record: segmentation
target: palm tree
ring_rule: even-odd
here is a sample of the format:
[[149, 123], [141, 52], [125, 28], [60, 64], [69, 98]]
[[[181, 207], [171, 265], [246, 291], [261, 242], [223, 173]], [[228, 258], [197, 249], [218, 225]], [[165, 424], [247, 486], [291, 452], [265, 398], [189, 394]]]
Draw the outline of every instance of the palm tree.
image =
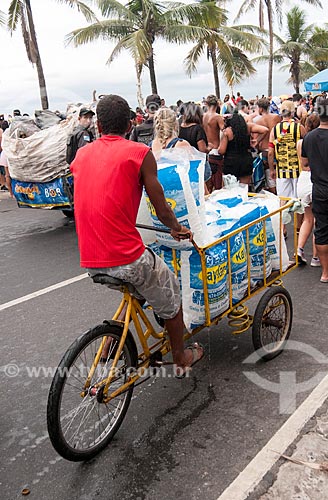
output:
[[[9, 6], [8, 15], [8, 27], [11, 34], [20, 26], [21, 26], [25, 46], [28, 59], [32, 64], [36, 66], [38, 77], [42, 109], [49, 109], [49, 104], [45, 79], [36, 33], [30, 0], [12, 0]], [[89, 7], [77, 0], [56, 0], [62, 3], [66, 3], [72, 7], [77, 7], [77, 9], [82, 12], [88, 21], [94, 19], [94, 15]]]
[[[320, 48], [324, 49], [328, 47], [328, 22], [321, 27], [315, 26], [313, 30], [312, 42], [316, 48]], [[315, 66], [318, 71], [321, 71], [328, 68], [328, 60], [327, 55], [322, 54], [319, 50], [316, 55], [310, 57], [311, 62]]]
[[[268, 81], [268, 96], [272, 96], [273, 65], [274, 37], [273, 29], [274, 13], [275, 12], [280, 28], [282, 24], [283, 11], [284, 1], [285, 0], [244, 0], [237, 15], [236, 20], [240, 18], [245, 13], [256, 8], [258, 5], [259, 11], [259, 25], [262, 29], [264, 26], [264, 11], [266, 10], [268, 25], [269, 36]], [[322, 7], [321, 0], [303, 0], [312, 5]]]
[[123, 6], [118, 0], [93, 0], [94, 4], [98, 7], [104, 19], [95, 22], [87, 27], [75, 30], [66, 36], [67, 43], [72, 43], [77, 46], [99, 39], [118, 41], [107, 61], [109, 65], [123, 50], [128, 50], [139, 68], [145, 66], [149, 69], [152, 93], [158, 93], [155, 70], [154, 51], [154, 41], [159, 38], [166, 41], [180, 44], [196, 40], [210, 33], [207, 27], [211, 22], [219, 24], [223, 13], [214, 1], [199, 2], [188, 5], [180, 2], [169, 3], [165, 2], [159, 3], [155, 0], [131, 0]]
[[[319, 70], [319, 65], [323, 64], [328, 65], [328, 31], [323, 28], [318, 29], [314, 24], [306, 25], [306, 12], [295, 6], [287, 13], [287, 35], [285, 40], [276, 35], [275, 37], [280, 47], [273, 53], [273, 61], [280, 64], [286, 59], [289, 61], [287, 65], [280, 68], [282, 70], [288, 69], [291, 76], [287, 83], [291, 83], [298, 94], [300, 89], [300, 84]], [[268, 60], [269, 56], [263, 56], [256, 59], [257, 62], [261, 61]], [[320, 63], [316, 65], [317, 60]]]
[[189, 76], [196, 71], [198, 61], [205, 50], [208, 60], [211, 60], [214, 78], [215, 92], [216, 96], [220, 99], [220, 87], [218, 70], [221, 70], [229, 86], [240, 82], [243, 78], [248, 77], [256, 72], [253, 66], [243, 50], [251, 52], [261, 52], [264, 44], [264, 40], [253, 33], [259, 33], [263, 36], [263, 32], [254, 26], [227, 26], [227, 12], [221, 8], [220, 24], [210, 21], [208, 26], [210, 32], [199, 38], [196, 44], [189, 52], [185, 60], [186, 71]]

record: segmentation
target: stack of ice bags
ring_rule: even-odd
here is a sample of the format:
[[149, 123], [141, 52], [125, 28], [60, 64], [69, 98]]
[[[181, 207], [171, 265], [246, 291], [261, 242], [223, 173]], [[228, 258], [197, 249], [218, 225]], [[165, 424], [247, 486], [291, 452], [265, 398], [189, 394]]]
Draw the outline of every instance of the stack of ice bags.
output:
[[[192, 159], [177, 149], [172, 151], [165, 151], [158, 163], [158, 177], [164, 191], [165, 196], [180, 223], [190, 228], [194, 234], [194, 239], [199, 248], [214, 244], [205, 251], [206, 275], [204, 276], [199, 253], [188, 241], [176, 242], [170, 235], [157, 232], [156, 242], [151, 245], [154, 251], [163, 258], [171, 270], [177, 272], [180, 283], [182, 297], [184, 321], [187, 329], [191, 330], [205, 323], [205, 311], [204, 280], [206, 280], [209, 311], [211, 320], [230, 308], [230, 286], [233, 306], [246, 296], [248, 288], [248, 265], [249, 269], [251, 288], [264, 280], [264, 274], [268, 277], [273, 270], [285, 270], [288, 264], [288, 257], [284, 240], [281, 233], [279, 214], [258, 222], [258, 219], [278, 209], [280, 205], [279, 198], [266, 192], [265, 196], [248, 198], [248, 187], [237, 183], [213, 193], [205, 201], [203, 180], [205, 157], [197, 152]], [[145, 196], [153, 226], [159, 229], [164, 227], [157, 217], [146, 193]], [[174, 270], [172, 249], [176, 250], [178, 265]], [[219, 239], [235, 231], [235, 234], [229, 238], [229, 246], [227, 240], [217, 243]], [[251, 224], [248, 230], [242, 229], [246, 224]], [[280, 253], [283, 258], [280, 268]], [[230, 252], [230, 271], [228, 254]]]

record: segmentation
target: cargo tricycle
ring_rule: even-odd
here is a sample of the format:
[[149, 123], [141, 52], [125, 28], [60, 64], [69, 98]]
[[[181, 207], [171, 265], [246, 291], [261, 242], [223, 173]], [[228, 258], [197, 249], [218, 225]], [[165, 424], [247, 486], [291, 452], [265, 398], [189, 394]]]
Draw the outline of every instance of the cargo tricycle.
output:
[[[94, 282], [122, 292], [122, 299], [114, 316], [79, 336], [69, 347], [59, 364], [52, 382], [48, 398], [47, 415], [48, 430], [51, 442], [58, 453], [67, 460], [76, 461], [89, 460], [106, 447], [120, 427], [128, 410], [134, 388], [152, 376], [167, 363], [162, 358], [172, 350], [163, 323], [157, 316], [156, 321], [162, 326], [160, 331], [155, 327], [144, 309], [135, 297], [129, 284], [102, 274], [98, 274], [93, 277]], [[286, 204], [275, 211], [223, 237], [211, 245], [200, 247], [193, 242], [201, 262], [203, 281], [205, 319], [203, 324], [192, 330], [185, 332], [185, 341], [206, 327], [212, 327], [209, 334], [215, 338], [216, 331], [215, 327], [226, 315], [233, 334], [241, 334], [251, 327], [254, 347], [260, 358], [270, 360], [282, 352], [291, 332], [293, 312], [291, 296], [283, 286], [282, 277], [297, 266], [297, 251], [295, 261], [283, 269], [282, 260], [283, 238], [279, 239], [280, 268], [267, 275], [266, 270], [266, 251], [264, 257], [263, 279], [254, 286], [250, 274], [250, 265], [248, 265], [246, 290], [242, 299], [234, 304], [232, 293], [232, 265], [230, 249], [232, 239], [241, 229], [245, 235], [246, 259], [250, 261], [250, 235], [253, 224], [263, 222], [263, 246], [267, 245], [266, 221], [275, 214], [279, 218], [280, 230], [282, 235], [282, 213], [292, 208], [294, 202], [287, 200]], [[228, 258], [226, 269], [226, 276], [229, 293], [227, 309], [220, 314], [212, 317], [208, 291], [208, 270], [206, 256], [210, 248], [222, 243], [226, 245]], [[250, 314], [245, 304], [247, 300], [263, 292], [254, 314]], [[173, 264], [177, 276], [180, 270], [175, 250], [172, 250]], [[103, 349], [109, 337], [111, 340], [108, 354], [104, 360]], [[294, 245], [296, 249], [297, 238], [294, 230]], [[120, 319], [125, 310], [124, 320]]]

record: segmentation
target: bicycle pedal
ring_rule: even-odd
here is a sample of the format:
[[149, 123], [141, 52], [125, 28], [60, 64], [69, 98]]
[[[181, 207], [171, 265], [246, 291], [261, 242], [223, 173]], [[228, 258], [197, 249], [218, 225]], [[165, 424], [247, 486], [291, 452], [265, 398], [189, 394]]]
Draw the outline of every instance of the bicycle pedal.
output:
[[162, 357], [163, 358], [161, 351], [156, 351], [150, 354], [150, 366], [153, 367], [159, 367], [163, 365]]

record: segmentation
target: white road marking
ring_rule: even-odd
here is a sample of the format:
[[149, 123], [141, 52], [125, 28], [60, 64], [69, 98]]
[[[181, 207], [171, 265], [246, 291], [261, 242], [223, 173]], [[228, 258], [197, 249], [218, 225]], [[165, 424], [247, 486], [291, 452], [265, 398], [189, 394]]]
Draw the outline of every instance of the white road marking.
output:
[[66, 286], [81, 280], [89, 276], [85, 273], [58, 283], [32, 293], [0, 305], [0, 311], [7, 309], [14, 306], [32, 299], [55, 290]]
[[245, 500], [260, 482], [266, 474], [279, 459], [281, 454], [295, 441], [303, 427], [322, 405], [328, 397], [328, 374], [325, 377], [305, 400], [275, 434], [255, 457], [219, 497], [218, 500]]

